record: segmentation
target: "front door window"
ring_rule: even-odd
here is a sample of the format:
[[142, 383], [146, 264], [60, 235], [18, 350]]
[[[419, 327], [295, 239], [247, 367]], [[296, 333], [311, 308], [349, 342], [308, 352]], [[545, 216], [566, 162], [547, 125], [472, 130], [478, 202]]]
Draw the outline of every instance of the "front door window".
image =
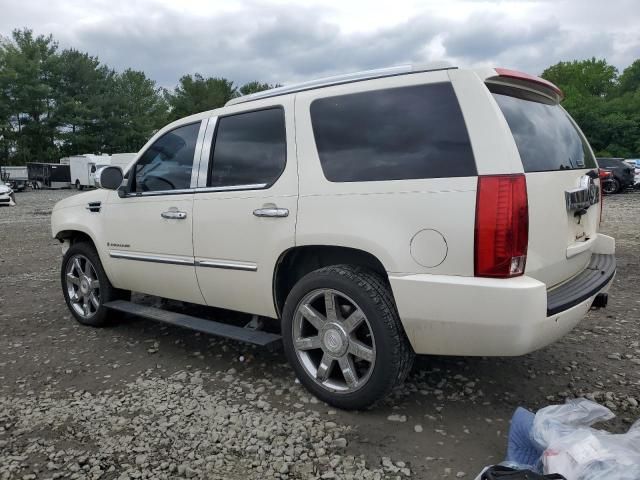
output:
[[131, 180], [130, 191], [135, 192], [152, 192], [178, 190], [190, 188], [191, 179], [194, 156], [200, 124], [198, 122], [177, 128], [168, 132], [155, 141], [144, 153], [134, 167], [135, 174]]

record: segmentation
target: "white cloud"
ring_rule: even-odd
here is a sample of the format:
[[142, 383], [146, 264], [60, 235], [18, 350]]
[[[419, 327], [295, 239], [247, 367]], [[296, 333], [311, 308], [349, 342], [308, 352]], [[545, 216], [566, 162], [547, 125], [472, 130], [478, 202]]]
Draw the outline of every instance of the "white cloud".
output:
[[476, 0], [371, 2], [363, 0], [294, 2], [289, 0], [222, 2], [150, 0], [63, 0], [47, 2], [0, 0], [0, 34], [9, 35], [13, 28], [28, 27], [39, 33], [52, 33], [63, 47], [73, 47], [97, 56], [105, 63], [119, 70], [129, 67], [144, 71], [162, 86], [173, 87], [182, 74], [199, 72], [205, 75], [225, 76], [240, 83], [254, 79], [281, 83], [367, 68], [444, 59], [461, 66], [498, 65], [539, 73], [546, 67], [561, 60], [604, 57], [621, 69], [640, 56], [640, 11], [635, 0], [557, 0]]

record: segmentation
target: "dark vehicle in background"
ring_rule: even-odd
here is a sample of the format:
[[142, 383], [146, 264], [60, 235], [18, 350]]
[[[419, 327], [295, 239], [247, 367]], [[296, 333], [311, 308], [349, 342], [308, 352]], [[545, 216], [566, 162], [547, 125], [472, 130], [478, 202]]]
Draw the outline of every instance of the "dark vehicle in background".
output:
[[600, 168], [611, 172], [611, 177], [603, 182], [602, 187], [604, 193], [609, 194], [619, 193], [634, 185], [634, 169], [630, 166], [621, 158], [597, 158], [597, 162]]
[[69, 188], [71, 180], [70, 169], [69, 165], [49, 163], [40, 163], [35, 162], [31, 163], [27, 163], [28, 178], [33, 187], [37, 189], [42, 188], [56, 189], [63, 188]]

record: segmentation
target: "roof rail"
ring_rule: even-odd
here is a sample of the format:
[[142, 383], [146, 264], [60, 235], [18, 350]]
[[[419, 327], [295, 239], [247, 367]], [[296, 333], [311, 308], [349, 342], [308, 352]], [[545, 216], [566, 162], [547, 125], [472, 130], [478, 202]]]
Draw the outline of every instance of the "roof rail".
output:
[[425, 64], [409, 64], [364, 71], [327, 77], [275, 88], [239, 97], [230, 100], [225, 104], [228, 106], [297, 92], [330, 86], [372, 79], [415, 73], [452, 69], [458, 68], [446, 62], [434, 62]]

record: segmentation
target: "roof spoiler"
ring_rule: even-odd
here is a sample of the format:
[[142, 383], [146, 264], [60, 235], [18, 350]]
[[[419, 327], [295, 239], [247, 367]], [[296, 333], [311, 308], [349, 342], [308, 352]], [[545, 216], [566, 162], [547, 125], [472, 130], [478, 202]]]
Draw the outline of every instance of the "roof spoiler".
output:
[[532, 89], [537, 91], [554, 100], [559, 103], [565, 98], [563, 91], [553, 83], [543, 78], [518, 71], [504, 68], [494, 68], [497, 76], [488, 78], [486, 81], [500, 83], [507, 83], [514, 85]]

